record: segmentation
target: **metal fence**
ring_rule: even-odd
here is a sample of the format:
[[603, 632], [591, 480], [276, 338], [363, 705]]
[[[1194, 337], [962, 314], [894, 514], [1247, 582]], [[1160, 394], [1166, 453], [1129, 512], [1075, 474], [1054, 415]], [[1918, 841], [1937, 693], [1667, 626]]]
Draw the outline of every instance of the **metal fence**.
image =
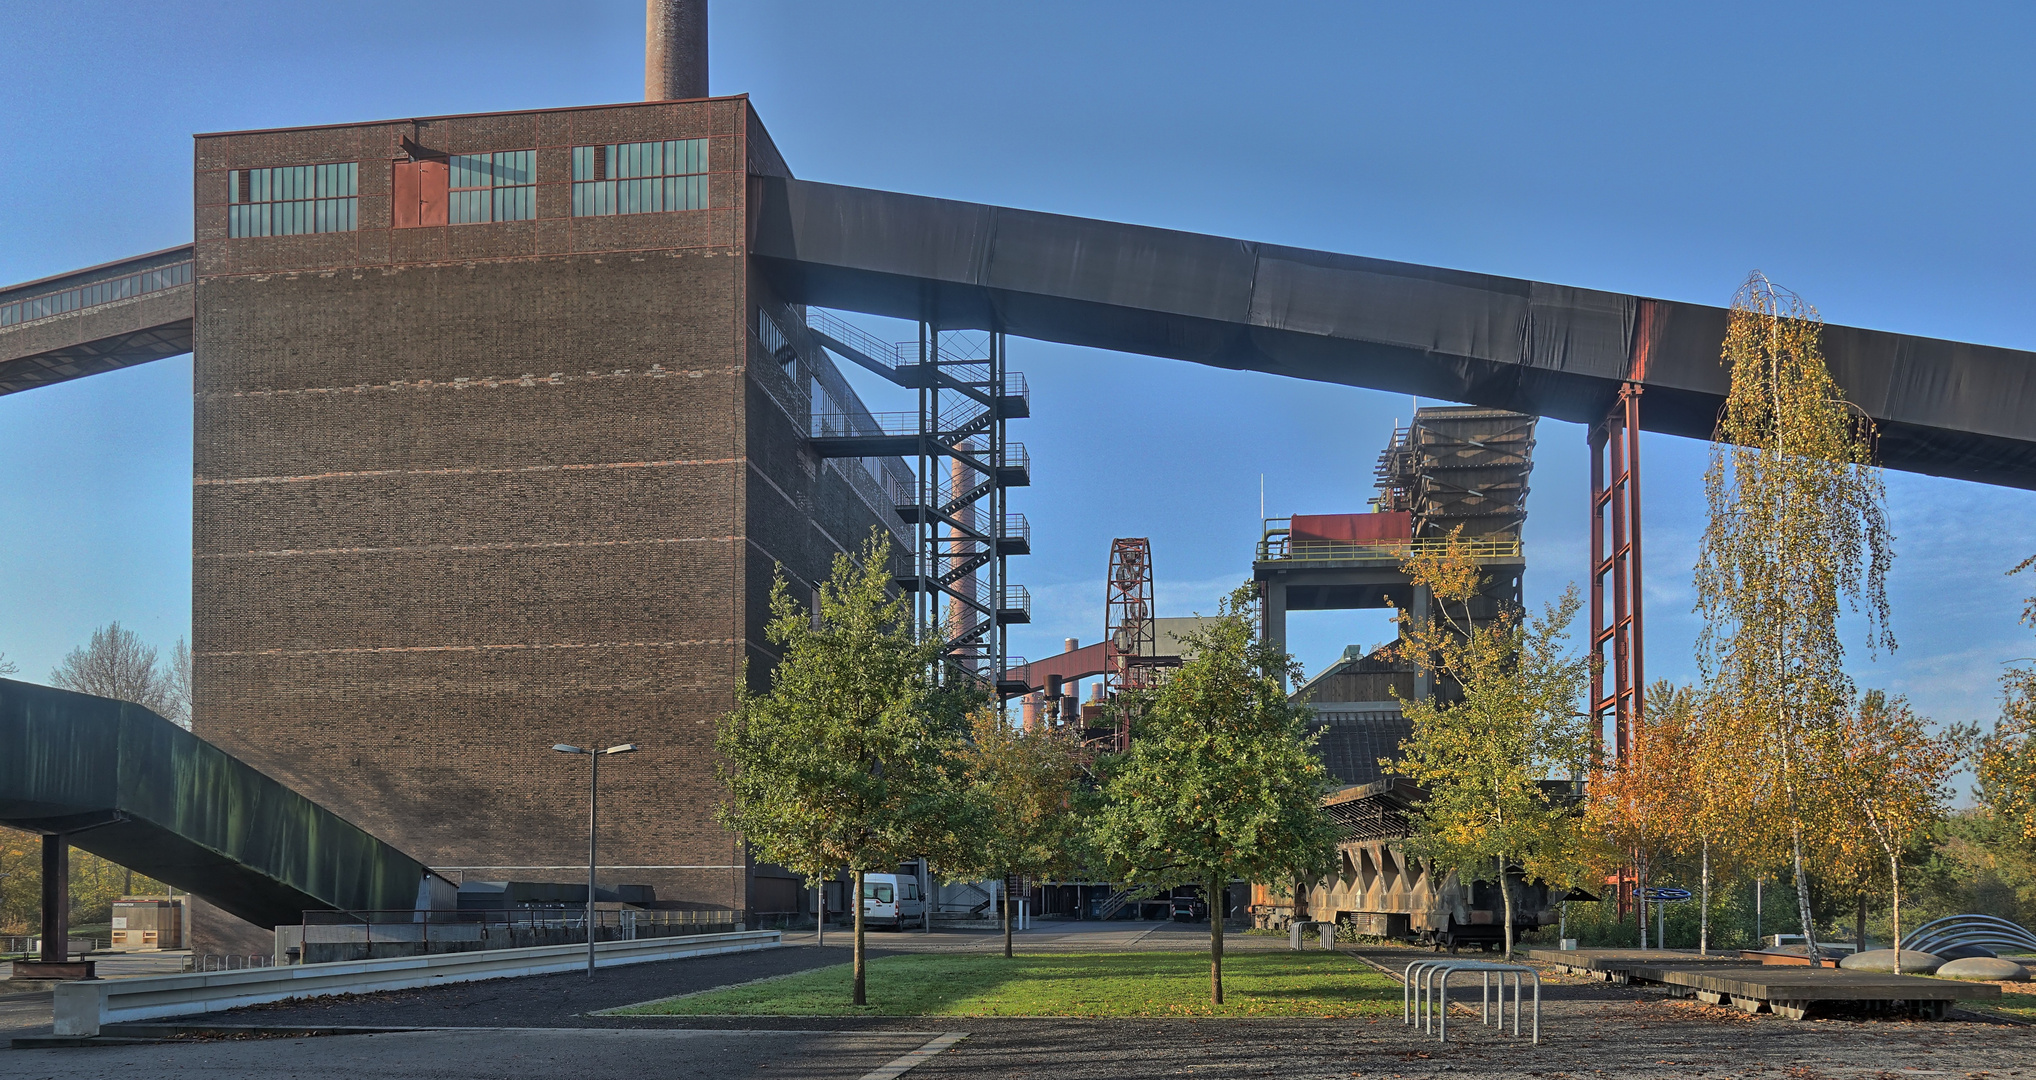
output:
[[[311, 963], [388, 958], [495, 949], [583, 943], [587, 941], [587, 915], [582, 908], [524, 908], [482, 911], [306, 911], [303, 918], [300, 962]], [[595, 911], [595, 941], [612, 941], [729, 932], [742, 928], [734, 911], [618, 910]]]

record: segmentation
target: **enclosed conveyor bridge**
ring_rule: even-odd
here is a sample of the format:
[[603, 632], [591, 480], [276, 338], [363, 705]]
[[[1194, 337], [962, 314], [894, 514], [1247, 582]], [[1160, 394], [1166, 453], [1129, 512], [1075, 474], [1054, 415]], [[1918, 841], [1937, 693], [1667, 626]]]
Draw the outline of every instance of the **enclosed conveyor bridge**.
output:
[[[1708, 439], [1729, 383], [1719, 358], [1729, 313], [1722, 308], [1120, 223], [775, 177], [752, 177], [751, 252], [792, 302], [1295, 377], [1417, 395], [1596, 425], [1628, 383], [1646, 392], [1645, 429]], [[2036, 489], [2036, 353], [1835, 325], [1824, 330], [1826, 356], [1846, 396], [1878, 422], [1882, 463], [1889, 468]], [[185, 246], [0, 290], [0, 395], [191, 351], [193, 319], [192, 248]]]
[[248, 922], [266, 927], [299, 922], [306, 910], [404, 910], [433, 907], [434, 885], [450, 899], [450, 887], [416, 860], [140, 705], [0, 678], [0, 825], [41, 833], [188, 892]]

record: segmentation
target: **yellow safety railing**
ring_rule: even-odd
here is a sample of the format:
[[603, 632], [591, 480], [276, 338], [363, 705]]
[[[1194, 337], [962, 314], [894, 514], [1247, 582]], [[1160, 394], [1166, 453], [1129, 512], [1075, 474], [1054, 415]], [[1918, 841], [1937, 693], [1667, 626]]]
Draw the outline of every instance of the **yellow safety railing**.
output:
[[[1292, 538], [1286, 529], [1268, 531], [1258, 546], [1257, 561], [1333, 562], [1356, 561], [1403, 561], [1417, 554], [1440, 553], [1448, 549], [1450, 541], [1444, 538], [1350, 542]], [[1522, 556], [1522, 541], [1513, 537], [1487, 537], [1457, 541], [1465, 554], [1478, 559], [1516, 559]]]

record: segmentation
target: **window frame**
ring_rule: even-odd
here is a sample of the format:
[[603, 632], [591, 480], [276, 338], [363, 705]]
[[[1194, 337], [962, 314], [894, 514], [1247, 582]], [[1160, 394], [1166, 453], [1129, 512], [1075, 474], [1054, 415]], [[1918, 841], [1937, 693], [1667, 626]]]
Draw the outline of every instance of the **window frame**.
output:
[[571, 216], [575, 218], [626, 216], [649, 213], [669, 213], [711, 209], [711, 141], [710, 137], [572, 146]]
[[[536, 220], [537, 148], [519, 148], [472, 154], [451, 154], [447, 156], [447, 225], [485, 224]], [[502, 183], [502, 170], [506, 164], [498, 159], [506, 155], [520, 156], [525, 179], [519, 183]], [[471, 203], [486, 207], [487, 217], [471, 218], [462, 216]], [[488, 182], [484, 184], [463, 185], [459, 182], [463, 177], [471, 180], [478, 171]], [[503, 216], [504, 203], [514, 203], [522, 212], [517, 216]]]
[[[359, 231], [359, 161], [339, 161], [228, 170], [228, 239], [329, 234]], [[285, 226], [310, 226], [278, 228], [279, 219]]]

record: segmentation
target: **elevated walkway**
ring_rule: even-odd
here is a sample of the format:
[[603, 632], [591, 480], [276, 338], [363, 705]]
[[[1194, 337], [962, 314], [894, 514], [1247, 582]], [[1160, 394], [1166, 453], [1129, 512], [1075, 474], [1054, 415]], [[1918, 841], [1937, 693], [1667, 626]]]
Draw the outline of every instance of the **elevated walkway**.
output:
[[191, 352], [193, 347], [193, 246], [187, 245], [0, 289], [0, 396]]
[[183, 729], [138, 705], [0, 678], [0, 825], [66, 838], [71, 845], [193, 894], [244, 920], [265, 927], [300, 922], [306, 909], [366, 910], [430, 908], [434, 884], [443, 884], [448, 907], [452, 889], [421, 863]]

